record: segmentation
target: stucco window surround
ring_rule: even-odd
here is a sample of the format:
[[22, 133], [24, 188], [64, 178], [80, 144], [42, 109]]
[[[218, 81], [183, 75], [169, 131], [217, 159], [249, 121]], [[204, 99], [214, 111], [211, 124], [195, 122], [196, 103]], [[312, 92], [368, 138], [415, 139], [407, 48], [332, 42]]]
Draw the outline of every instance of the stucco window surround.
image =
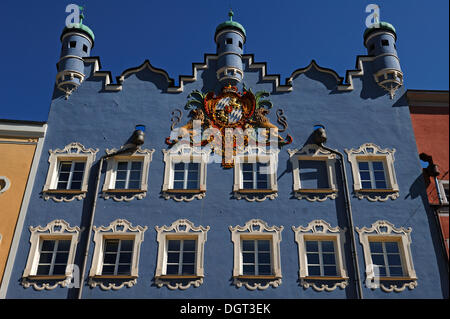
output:
[[[234, 183], [233, 187], [234, 197], [237, 199], [244, 199], [251, 202], [260, 202], [269, 199], [274, 200], [278, 195], [277, 177], [278, 157], [279, 149], [269, 149], [254, 147], [248, 147], [245, 151], [239, 154], [234, 157]], [[245, 165], [250, 163], [254, 164], [253, 170], [261, 176], [267, 175], [267, 188], [263, 189], [255, 188], [247, 188], [244, 186], [245, 178], [244, 174], [245, 172]], [[261, 164], [265, 166], [259, 171], [256, 164]]]
[[[333, 199], [337, 198], [338, 191], [336, 183], [336, 174], [335, 170], [336, 154], [326, 150], [317, 145], [309, 144], [301, 148], [300, 150], [296, 149], [288, 150], [292, 167], [293, 179], [293, 186], [294, 196], [298, 199], [305, 199], [309, 201], [324, 201], [328, 198]], [[300, 171], [299, 162], [302, 161], [316, 161], [319, 163], [324, 163], [327, 175], [328, 187], [326, 188], [309, 189], [302, 186], [302, 182], [300, 176]]]
[[[184, 290], [192, 286], [198, 287], [203, 283], [204, 273], [204, 248], [207, 238], [207, 233], [211, 227], [196, 226], [190, 221], [186, 219], [180, 219], [167, 226], [156, 226], [158, 247], [157, 267], [155, 274], [155, 284], [160, 288], [164, 286], [172, 290], [179, 289]], [[193, 261], [194, 265], [194, 272], [188, 275], [178, 274], [168, 274], [167, 268], [169, 261], [168, 255], [169, 249], [169, 241], [195, 241], [195, 256]]]
[[[395, 149], [383, 149], [372, 143], [365, 143], [357, 149], [344, 149], [348, 156], [348, 160], [351, 165], [353, 180], [353, 186], [355, 194], [359, 199], [367, 198], [370, 201], [385, 201], [390, 198], [393, 200], [399, 197], [399, 185], [398, 187], [394, 166], [395, 157], [394, 157]], [[361, 162], [367, 162], [370, 164], [376, 162], [381, 162], [383, 166], [384, 176], [384, 181], [386, 184], [386, 188], [364, 188], [361, 180], [359, 164]], [[374, 179], [372, 175], [370, 179]], [[370, 170], [373, 170], [372, 165]]]
[[[102, 190], [102, 197], [106, 199], [112, 198], [115, 201], [130, 201], [136, 198], [139, 199], [143, 199], [146, 195], [148, 188], [148, 179], [150, 162], [152, 161], [152, 156], [155, 150], [143, 149], [139, 147], [132, 155], [120, 155], [109, 157], [107, 160], [107, 169]], [[116, 188], [117, 175], [119, 163], [124, 163], [128, 163], [126, 182], [129, 182], [130, 178], [130, 172], [133, 168], [133, 163], [140, 163], [139, 187], [131, 187], [129, 186], [120, 188]], [[108, 155], [116, 153], [117, 149], [105, 149]]]
[[[123, 288], [124, 286], [131, 287], [137, 284], [140, 249], [142, 243], [144, 239], [144, 234], [148, 226], [134, 226], [128, 221], [124, 219], [117, 219], [108, 226], [93, 227], [94, 233], [94, 240], [95, 246], [92, 264], [89, 274], [89, 285], [93, 288], [97, 286], [104, 290], [117, 290]], [[129, 273], [117, 275], [109, 274], [103, 274], [103, 270], [106, 247], [106, 243], [111, 240], [122, 241], [133, 241], [130, 262]]]
[[449, 190], [449, 180], [439, 180], [438, 182], [438, 186], [440, 190], [441, 198], [441, 203], [444, 204], [449, 204], [449, 200], [448, 196]]
[[[62, 149], [49, 150], [50, 155], [48, 160], [49, 166], [47, 177], [42, 193], [45, 200], [52, 199], [56, 202], [60, 202], [64, 201], [67, 202], [72, 201], [75, 199], [80, 200], [86, 197], [90, 170], [95, 158], [98, 149], [86, 148], [80, 143], [74, 142], [67, 145]], [[58, 181], [61, 162], [78, 162], [85, 163], [80, 189], [58, 189]]]
[[[206, 195], [206, 188], [207, 166], [209, 159], [210, 150], [194, 147], [184, 144], [174, 146], [173, 148], [167, 150], [163, 150], [165, 166], [164, 181], [162, 188], [162, 196], [166, 199], [172, 199], [179, 202], [184, 201], [191, 201], [195, 199], [203, 199]], [[188, 165], [190, 163], [198, 163], [198, 183], [196, 188], [187, 188], [177, 189], [174, 187], [175, 171], [175, 166], [180, 163], [184, 163]]]
[[[348, 284], [348, 279], [345, 262], [344, 253], [345, 236], [346, 228], [342, 229], [337, 226], [333, 227], [328, 223], [322, 220], [312, 220], [306, 227], [302, 226], [297, 227], [292, 226], [295, 236], [295, 240], [298, 246], [299, 262], [300, 267], [299, 272], [300, 285], [306, 289], [310, 287], [317, 291], [332, 291], [338, 288], [344, 289]], [[331, 264], [335, 267], [333, 276], [321, 275], [316, 275], [310, 274], [308, 266], [315, 262], [307, 259], [310, 252], [307, 248], [307, 242], [328, 243], [332, 242], [332, 246], [331, 253], [322, 253], [321, 245], [318, 245], [317, 253], [315, 253], [321, 260], [316, 262], [323, 269], [327, 263]], [[329, 256], [333, 255], [334, 262], [326, 261], [324, 257], [325, 254]]]
[[[72, 278], [74, 277], [74, 263], [76, 247], [79, 239], [80, 227], [71, 227], [65, 220], [54, 220], [45, 226], [28, 227], [31, 233], [30, 240], [31, 244], [25, 269], [22, 276], [22, 280], [21, 284], [26, 288], [32, 286], [37, 290], [50, 290], [54, 289], [58, 286], [67, 287], [71, 285]], [[64, 274], [52, 275], [38, 275], [38, 267], [41, 262], [41, 255], [42, 245], [44, 241], [70, 241], [70, 244], [64, 254], [68, 258], [58, 262], [66, 265]], [[52, 260], [47, 261], [54, 265], [56, 256], [52, 256]], [[52, 255], [56, 255], [55, 251]]]
[[[258, 219], [251, 219], [243, 226], [228, 226], [231, 233], [231, 239], [234, 245], [234, 251], [233, 284], [239, 288], [243, 286], [250, 290], [262, 290], [266, 289], [270, 286], [277, 287], [281, 284], [282, 280], [280, 251], [281, 233], [283, 229], [283, 226], [273, 226], [269, 227], [267, 223]], [[270, 266], [271, 270], [269, 275], [245, 275], [243, 269], [244, 260], [243, 253], [243, 241], [261, 240], [270, 242]]]
[[[372, 289], [380, 288], [386, 292], [399, 292], [404, 291], [407, 287], [411, 290], [417, 286], [417, 276], [414, 268], [410, 246], [411, 244], [411, 228], [397, 228], [388, 221], [380, 220], [373, 223], [371, 227], [355, 228], [359, 235], [360, 242], [363, 247], [364, 253], [364, 257], [366, 268], [366, 286]], [[402, 276], [397, 275], [393, 276], [388, 274], [382, 276], [377, 268], [375, 263], [371, 257], [375, 254], [380, 255], [385, 261], [384, 265], [389, 266], [390, 262], [387, 255], [389, 255], [385, 248], [386, 244], [396, 244], [398, 251], [393, 255], [399, 255], [400, 261], [394, 268], [399, 268], [401, 265]], [[376, 251], [371, 251], [371, 245], [375, 243], [381, 247], [380, 252]]]
[[5, 192], [10, 188], [11, 184], [10, 180], [6, 177], [4, 176], [0, 176], [0, 195]]

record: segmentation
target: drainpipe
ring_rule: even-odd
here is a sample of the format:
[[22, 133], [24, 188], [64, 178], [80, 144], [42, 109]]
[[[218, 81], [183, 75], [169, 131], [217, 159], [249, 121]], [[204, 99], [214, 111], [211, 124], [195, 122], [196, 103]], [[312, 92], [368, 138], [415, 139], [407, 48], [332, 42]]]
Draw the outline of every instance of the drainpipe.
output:
[[82, 270], [80, 280], [80, 286], [77, 298], [81, 300], [84, 284], [84, 278], [85, 278], [87, 262], [91, 239], [91, 235], [93, 228], [95, 217], [96, 206], [99, 188], [101, 173], [104, 160], [111, 157], [122, 154], [128, 153], [133, 154], [138, 148], [138, 147], [144, 143], [144, 138], [145, 126], [141, 125], [137, 125], [135, 130], [131, 139], [131, 142], [127, 144], [122, 148], [114, 153], [105, 155], [101, 157], [98, 171], [96, 181], [96, 186], [94, 196], [94, 198], [91, 209], [91, 216], [88, 229], [86, 245], [83, 258]]
[[345, 167], [344, 158], [343, 154], [338, 151], [334, 150], [323, 145], [327, 139], [325, 130], [322, 125], [316, 125], [314, 133], [314, 141], [317, 145], [326, 150], [339, 156], [341, 172], [343, 178], [344, 192], [344, 199], [346, 208], [348, 225], [351, 230], [350, 234], [351, 248], [352, 259], [354, 268], [356, 285], [356, 291], [357, 299], [363, 299], [363, 294], [359, 266], [354, 230], [354, 227], [352, 213], [350, 198], [347, 182], [347, 176]]

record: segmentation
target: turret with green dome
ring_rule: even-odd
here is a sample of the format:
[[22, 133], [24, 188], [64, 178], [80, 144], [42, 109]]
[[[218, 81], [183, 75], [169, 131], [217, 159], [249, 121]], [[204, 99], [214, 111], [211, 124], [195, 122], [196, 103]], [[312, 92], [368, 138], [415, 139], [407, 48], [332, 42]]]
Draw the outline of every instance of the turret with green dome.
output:
[[246, 32], [243, 26], [239, 23], [233, 20], [234, 13], [230, 10], [228, 15], [230, 19], [218, 25], [215, 32], [215, 41], [217, 45], [217, 54], [218, 56], [217, 71], [216, 70], [218, 80], [225, 85], [235, 85], [239, 82], [241, 82], [244, 76], [242, 62], [243, 46], [246, 39]]
[[79, 23], [74, 23], [66, 25], [61, 35], [61, 40], [62, 46], [60, 59], [57, 64], [58, 72], [56, 79], [57, 87], [64, 92], [67, 98], [83, 82], [85, 77], [84, 70], [84, 63], [83, 58], [91, 56], [90, 55], [91, 50], [94, 45], [94, 41], [95, 37], [93, 32], [87, 25], [83, 24], [84, 16], [82, 12], [83, 8], [79, 7], [80, 10]]
[[387, 22], [382, 22], [376, 21], [373, 25], [367, 28], [364, 33], [364, 44], [368, 51], [368, 56], [373, 56], [373, 75], [377, 84], [390, 93], [391, 99], [395, 94], [396, 90], [403, 85], [403, 74], [401, 70], [400, 63], [397, 53], [397, 49], [396, 45], [397, 37], [396, 31], [393, 25]]

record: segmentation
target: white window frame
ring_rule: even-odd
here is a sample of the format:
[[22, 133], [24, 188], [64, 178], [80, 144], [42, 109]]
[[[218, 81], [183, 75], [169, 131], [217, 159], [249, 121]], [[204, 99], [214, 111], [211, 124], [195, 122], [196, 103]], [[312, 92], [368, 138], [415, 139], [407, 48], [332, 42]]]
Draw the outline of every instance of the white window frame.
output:
[[[234, 251], [233, 284], [239, 288], [243, 286], [250, 290], [262, 290], [266, 289], [270, 286], [277, 287], [281, 284], [282, 275], [281, 270], [280, 245], [283, 226], [273, 226], [269, 227], [267, 223], [258, 219], [251, 219], [243, 226], [228, 226], [231, 233], [231, 239], [234, 245]], [[245, 240], [269, 240], [271, 244], [271, 264], [272, 268], [271, 275], [254, 275], [244, 275], [243, 272], [242, 241]]]
[[[339, 226], [333, 227], [328, 223], [322, 220], [313, 220], [306, 226], [292, 226], [295, 236], [295, 240], [298, 247], [299, 263], [300, 267], [299, 272], [300, 283], [305, 289], [311, 287], [317, 291], [332, 291], [339, 287], [339, 288], [344, 289], [348, 284], [348, 277], [345, 262], [344, 253], [345, 235], [346, 229], [341, 229]], [[309, 276], [308, 271], [308, 264], [306, 246], [306, 241], [332, 241], [334, 244], [334, 248], [337, 276], [333, 277], [327, 276]]]
[[[140, 252], [140, 248], [144, 238], [144, 234], [147, 229], [147, 226], [140, 226], [140, 225], [133, 227], [131, 223], [124, 219], [117, 219], [108, 226], [93, 227], [95, 248], [91, 268], [89, 274], [89, 285], [92, 287], [100, 286], [101, 289], [106, 290], [118, 290], [125, 286], [131, 287], [137, 283]], [[104, 253], [105, 243], [105, 239], [112, 239], [133, 240], [134, 242], [130, 275], [102, 275]]]
[[66, 162], [70, 162], [71, 163], [71, 167], [69, 171], [69, 178], [67, 182], [67, 186], [65, 189], [56, 189], [59, 190], [64, 190], [62, 191], [69, 190], [75, 190], [67, 187], [71, 186], [72, 186], [75, 164], [80, 163], [84, 163], [83, 178], [81, 181], [82, 184], [84, 178], [84, 174], [86, 170], [86, 162], [82, 160], [80, 161], [72, 160], [74, 161], [68, 161], [60, 160], [62, 161], [58, 161], [58, 167], [57, 169], [58, 175], [56, 179], [56, 186], [57, 188], [60, 181], [61, 167], [62, 163]]
[[[348, 160], [351, 165], [353, 180], [353, 186], [356, 196], [360, 199], [366, 198], [370, 201], [385, 201], [390, 198], [393, 200], [399, 197], [399, 188], [396, 177], [394, 166], [395, 157], [394, 157], [395, 149], [383, 149], [372, 143], [365, 143], [357, 149], [344, 149], [348, 156]], [[385, 189], [366, 189], [362, 188], [358, 162], [361, 161], [379, 161], [383, 162], [384, 169], [387, 188]]]
[[[406, 229], [402, 227], [397, 228], [388, 221], [378, 220], [369, 228], [365, 227], [361, 228], [356, 227], [356, 231], [358, 232], [361, 245], [363, 246], [366, 269], [366, 285], [373, 289], [381, 288], [384, 292], [400, 292], [405, 290], [406, 288], [413, 289], [417, 286], [417, 276], [414, 268], [411, 251], [411, 228]], [[398, 242], [401, 257], [404, 277], [399, 277], [395, 276], [391, 277], [377, 277], [372, 261], [370, 246], [370, 242], [381, 242], [379, 241]], [[397, 285], [401, 282], [400, 286]]]
[[449, 189], [449, 180], [439, 180], [438, 182], [438, 186], [440, 191], [441, 197], [441, 203], [444, 204], [449, 204], [448, 200], [445, 194], [445, 188]]
[[[174, 146], [173, 148], [167, 150], [163, 150], [165, 166], [164, 181], [162, 188], [162, 196], [166, 199], [172, 199], [179, 202], [184, 201], [191, 201], [195, 199], [203, 199], [206, 195], [206, 188], [207, 166], [209, 159], [209, 155], [210, 151], [204, 150], [184, 144]], [[186, 163], [199, 163], [199, 189], [173, 189], [174, 175], [174, 165], [181, 162]]]
[[[49, 150], [50, 155], [49, 158], [49, 167], [45, 184], [43, 188], [43, 197], [45, 200], [52, 199], [56, 202], [63, 202], [61, 201], [69, 202], [75, 199], [80, 200], [86, 197], [90, 170], [95, 160], [96, 153], [98, 152], [98, 149], [86, 148], [80, 143], [74, 142], [67, 145], [62, 149]], [[59, 176], [59, 171], [60, 163], [64, 161], [79, 162], [85, 162], [85, 166], [81, 189], [77, 190], [65, 190], [57, 189], [57, 185]]]
[[[122, 155], [112, 156], [107, 159], [107, 169], [102, 190], [102, 197], [109, 199], [111, 198], [115, 201], [130, 201], [136, 198], [139, 200], [145, 198], [148, 190], [148, 183], [149, 167], [152, 160], [152, 156], [155, 150], [143, 149], [139, 147], [132, 155]], [[132, 162], [134, 161], [138, 161], [142, 163], [141, 172], [141, 178], [140, 187], [137, 189], [116, 189], [115, 186], [118, 163], [121, 162]], [[109, 155], [116, 153], [118, 149], [106, 149], [106, 153]]]
[[[190, 221], [186, 219], [179, 219], [171, 224], [170, 226], [155, 226], [157, 233], [158, 251], [157, 266], [155, 274], [155, 284], [160, 288], [164, 286], [172, 290], [179, 289], [184, 290], [192, 286], [198, 287], [203, 283], [204, 273], [204, 246], [207, 240], [207, 233], [211, 227], [207, 226], [196, 226]], [[166, 275], [167, 265], [168, 240], [196, 240], [195, 275]]]
[[[336, 154], [326, 150], [315, 144], [307, 144], [299, 150], [298, 149], [288, 150], [292, 167], [293, 179], [293, 186], [294, 196], [298, 199], [305, 199], [312, 202], [317, 201], [324, 201], [328, 198], [335, 199], [338, 194], [337, 181], [335, 169], [336, 158]], [[299, 161], [321, 161], [325, 162], [328, 178], [328, 182], [329, 188], [321, 189], [306, 189], [301, 186]]]
[[[29, 229], [31, 233], [30, 240], [30, 244], [31, 244], [25, 269], [22, 276], [22, 285], [26, 288], [32, 286], [37, 290], [51, 290], [56, 288], [57, 286], [66, 287], [70, 284], [74, 275], [74, 263], [76, 248], [79, 238], [80, 228], [76, 226], [72, 228], [65, 220], [54, 220], [45, 226], [30, 227]], [[40, 248], [44, 240], [71, 240], [65, 275], [37, 275], [37, 269], [39, 264], [40, 254]]]
[[[234, 197], [237, 199], [245, 199], [251, 202], [255, 201], [260, 202], [269, 199], [274, 200], [278, 195], [277, 177], [278, 157], [279, 150], [268, 150], [261, 148], [254, 148], [248, 147], [246, 151], [234, 157], [234, 183], [233, 187]], [[268, 189], [243, 189], [243, 163], [256, 163], [258, 162], [263, 163], [268, 163]]]

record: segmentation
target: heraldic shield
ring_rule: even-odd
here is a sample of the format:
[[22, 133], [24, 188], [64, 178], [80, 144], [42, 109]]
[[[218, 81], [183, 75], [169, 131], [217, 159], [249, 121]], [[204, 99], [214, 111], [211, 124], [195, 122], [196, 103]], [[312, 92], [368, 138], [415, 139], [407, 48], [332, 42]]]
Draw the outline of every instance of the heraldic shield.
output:
[[[214, 92], [203, 93], [197, 90], [190, 93], [185, 108], [190, 110], [188, 123], [178, 128], [174, 128], [182, 119], [182, 111], [178, 109], [172, 112], [172, 120], [171, 130], [177, 135], [171, 134], [171, 138], [166, 138], [166, 144], [173, 146], [183, 140], [193, 145], [204, 146], [209, 144], [217, 155], [223, 156], [222, 161], [223, 167], [230, 168], [234, 166], [233, 161], [225, 160], [225, 153], [230, 154], [225, 147], [232, 145], [232, 156], [236, 156], [236, 149], [243, 150], [249, 145], [250, 140], [258, 141], [259, 145], [269, 146], [269, 135], [263, 138], [264, 142], [256, 136], [255, 130], [250, 130], [252, 133], [240, 139], [235, 136], [233, 132], [251, 129], [264, 129], [273, 131], [279, 147], [292, 143], [292, 137], [288, 134], [286, 138], [281, 137], [278, 133], [286, 130], [287, 126], [286, 118], [281, 108], [277, 112], [277, 122], [283, 127], [280, 128], [270, 122], [266, 116], [272, 106], [271, 102], [265, 98], [270, 94], [263, 91], [254, 94], [251, 90], [244, 88], [241, 94], [236, 87], [232, 86], [225, 86], [217, 97]], [[217, 135], [205, 137], [204, 133], [212, 130], [216, 130]], [[199, 132], [194, 129], [195, 120], [199, 125], [203, 132]]]

